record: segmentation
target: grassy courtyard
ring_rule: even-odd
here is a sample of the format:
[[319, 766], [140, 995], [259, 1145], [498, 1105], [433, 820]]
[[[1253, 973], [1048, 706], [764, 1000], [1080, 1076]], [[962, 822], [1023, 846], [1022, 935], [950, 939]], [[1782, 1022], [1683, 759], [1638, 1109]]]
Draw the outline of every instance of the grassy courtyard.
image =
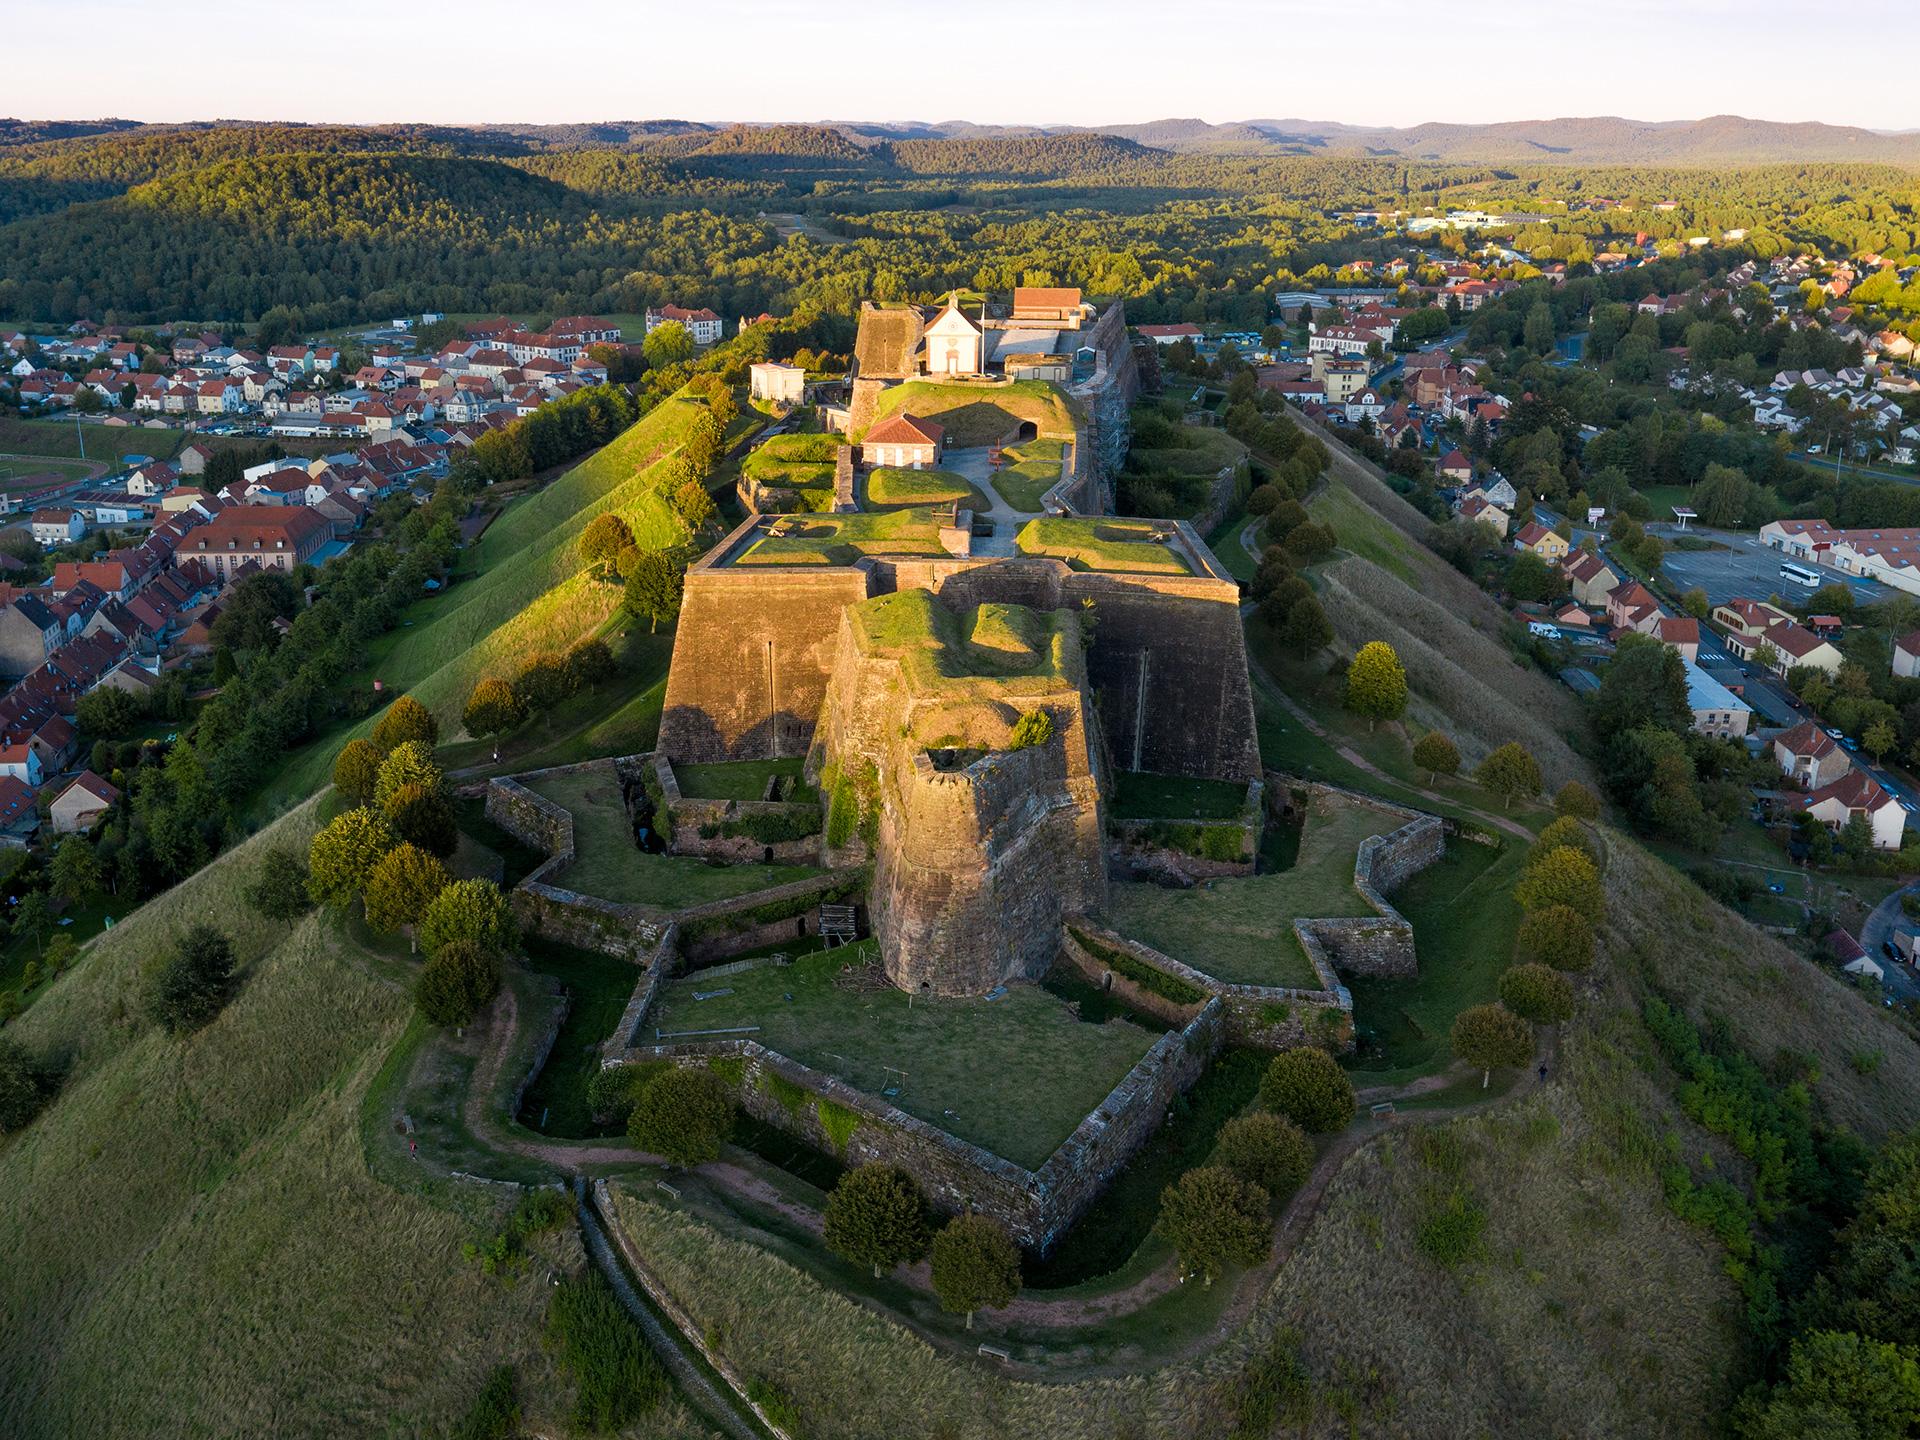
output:
[[1315, 988], [1318, 983], [1290, 927], [1294, 918], [1361, 916], [1373, 913], [1351, 885], [1355, 852], [1362, 839], [1398, 828], [1400, 818], [1384, 810], [1345, 799], [1317, 801], [1308, 815], [1294, 867], [1280, 873], [1222, 879], [1181, 891], [1143, 882], [1113, 885], [1107, 914], [1113, 928], [1197, 969], [1231, 983]]
[[674, 767], [674, 776], [683, 797], [690, 799], [756, 801], [762, 799], [768, 782], [777, 776], [799, 778], [805, 762], [801, 756], [781, 759], [681, 765]]
[[1121, 770], [1115, 774], [1114, 792], [1108, 809], [1112, 818], [1120, 819], [1220, 820], [1237, 818], [1246, 803], [1247, 786], [1243, 783]]
[[891, 508], [942, 505], [957, 501], [964, 507], [983, 512], [992, 508], [985, 496], [965, 477], [955, 472], [936, 469], [880, 468], [872, 471], [864, 480], [865, 500], [874, 507]]
[[994, 487], [1009, 505], [1022, 512], [1038, 513], [1045, 492], [1061, 480], [1065, 443], [1059, 439], [1041, 438], [1005, 448], [1002, 453], [1007, 465], [991, 477]]
[[[879, 981], [877, 948], [869, 943], [803, 956], [789, 966], [768, 966], [718, 977], [689, 976], [671, 983], [653, 1022], [663, 1032], [758, 1026], [752, 1039], [891, 1102], [906, 1112], [1029, 1168], [1040, 1166], [1152, 1045], [1156, 1034], [1123, 1020], [1084, 1024], [1061, 1001], [1036, 985], [1012, 985], [996, 1000], [918, 999]], [[842, 989], [834, 980], [844, 966], [871, 963], [878, 983], [862, 989]]]
[[565, 887], [603, 899], [678, 909], [749, 893], [818, 873], [808, 866], [714, 865], [696, 858], [642, 852], [633, 841], [616, 776], [609, 765], [539, 780], [528, 788], [569, 810], [574, 819], [576, 856], [556, 881]]
[[730, 561], [737, 565], [850, 565], [863, 556], [894, 554], [935, 555], [946, 553], [938, 540], [939, 524], [927, 508], [911, 508], [871, 513], [782, 517], [770, 532]]
[[1156, 532], [1152, 526], [1138, 522], [1056, 517], [1044, 517], [1027, 522], [1016, 536], [1016, 545], [1021, 554], [1051, 556], [1067, 560], [1074, 569], [1084, 570], [1185, 575], [1191, 573], [1184, 559], [1171, 547], [1152, 538]]

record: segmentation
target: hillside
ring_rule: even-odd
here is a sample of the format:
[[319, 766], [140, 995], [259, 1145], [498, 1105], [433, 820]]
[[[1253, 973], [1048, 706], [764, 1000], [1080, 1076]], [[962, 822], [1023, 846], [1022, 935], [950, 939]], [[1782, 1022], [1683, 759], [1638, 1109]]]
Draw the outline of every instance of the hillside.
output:
[[[70, 1056], [70, 1075], [57, 1101], [28, 1131], [0, 1146], [0, 1313], [0, 1432], [21, 1439], [83, 1435], [439, 1434], [472, 1400], [494, 1364], [516, 1364], [532, 1420], [561, 1413], [568, 1390], [539, 1345], [548, 1267], [578, 1264], [578, 1242], [569, 1231], [544, 1240], [539, 1264], [492, 1279], [460, 1249], [495, 1224], [499, 1190], [369, 1173], [361, 1105], [408, 1030], [412, 1009], [401, 971], [355, 944], [336, 920], [312, 916], [291, 928], [258, 922], [239, 902], [236, 891], [267, 845], [303, 845], [316, 824], [310, 804], [106, 933], [8, 1034], [38, 1052]], [[137, 1017], [142, 963], [189, 922], [212, 922], [233, 936], [242, 966], [240, 994], [204, 1032], [176, 1041]]]

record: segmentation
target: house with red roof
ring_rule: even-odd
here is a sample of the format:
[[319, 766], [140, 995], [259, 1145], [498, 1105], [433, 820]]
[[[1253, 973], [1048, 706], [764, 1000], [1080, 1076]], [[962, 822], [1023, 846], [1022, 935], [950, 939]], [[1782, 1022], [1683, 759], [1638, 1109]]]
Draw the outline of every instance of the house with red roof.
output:
[[1889, 850], [1900, 849], [1905, 823], [1905, 812], [1896, 799], [1864, 771], [1852, 770], [1840, 778], [1813, 791], [1806, 796], [1801, 808], [1837, 834], [1857, 815], [1864, 815], [1869, 823], [1874, 849]]
[[647, 309], [645, 316], [645, 326], [648, 334], [665, 323], [680, 323], [697, 345], [713, 344], [722, 338], [723, 322], [718, 314], [709, 308], [688, 309], [671, 303]]
[[1820, 788], [1837, 780], [1852, 769], [1851, 761], [1844, 748], [1813, 721], [1807, 720], [1774, 735], [1771, 748], [1774, 760], [1784, 775], [1800, 788], [1811, 790]]
[[1437, 472], [1443, 482], [1455, 484], [1464, 484], [1470, 481], [1473, 475], [1473, 464], [1470, 458], [1462, 451], [1456, 448], [1448, 452], [1438, 463]]
[[861, 446], [861, 460], [869, 466], [920, 468], [937, 465], [944, 450], [944, 428], [937, 423], [902, 411], [878, 421], [867, 431]]
[[49, 807], [49, 819], [55, 833], [81, 833], [91, 829], [94, 823], [109, 811], [120, 795], [120, 790], [89, 769], [81, 772], [56, 795]]

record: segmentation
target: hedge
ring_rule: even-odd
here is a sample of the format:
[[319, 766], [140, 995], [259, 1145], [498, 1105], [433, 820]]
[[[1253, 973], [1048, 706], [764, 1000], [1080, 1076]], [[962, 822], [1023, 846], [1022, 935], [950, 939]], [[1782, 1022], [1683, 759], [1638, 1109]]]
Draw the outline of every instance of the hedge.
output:
[[1199, 1004], [1206, 1000], [1207, 992], [1180, 977], [1170, 974], [1073, 927], [1069, 927], [1069, 933], [1088, 953], [1103, 962], [1111, 969], [1148, 992], [1179, 1005]]

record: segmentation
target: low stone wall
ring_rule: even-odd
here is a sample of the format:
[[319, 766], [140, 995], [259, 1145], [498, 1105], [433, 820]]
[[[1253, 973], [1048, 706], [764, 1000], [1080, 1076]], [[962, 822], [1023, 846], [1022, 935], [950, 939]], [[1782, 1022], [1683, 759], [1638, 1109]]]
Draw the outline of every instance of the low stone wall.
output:
[[671, 920], [667, 913], [652, 907], [608, 901], [528, 878], [510, 893], [510, 903], [522, 929], [563, 944], [635, 961], [657, 946]]
[[486, 818], [524, 844], [543, 851], [550, 857], [534, 874], [550, 873], [572, 859], [574, 854], [573, 822], [569, 812], [510, 778], [496, 778], [488, 781], [484, 810]]
[[790, 882], [760, 891], [681, 910], [675, 914], [680, 953], [692, 961], [721, 959], [785, 939], [818, 932], [818, 908], [822, 903], [851, 902], [866, 888], [866, 872], [842, 870]]
[[532, 1086], [547, 1062], [570, 1010], [572, 996], [562, 987], [558, 1000], [540, 1038], [532, 1050], [528, 1067], [508, 1100], [503, 1118], [511, 1122], [519, 1113], [527, 1092]]
[[[1156, 993], [1116, 970], [1081, 944], [1070, 929], [1062, 933], [1061, 959], [1081, 976], [1133, 1009], [1177, 1028], [1189, 1023], [1205, 1003], [1205, 999], [1185, 1004]], [[1204, 978], [1190, 972], [1181, 977], [1203, 987]], [[1132, 951], [1133, 944], [1113, 936], [1113, 943], [1126, 945]], [[1176, 962], [1167, 962], [1168, 973], [1179, 973], [1170, 967]], [[1161, 958], [1154, 954], [1154, 958], [1146, 963], [1158, 963]]]
[[913, 1176], [932, 1206], [946, 1214], [980, 1212], [1001, 1221], [1019, 1243], [1043, 1253], [1082, 1215], [1119, 1169], [1163, 1121], [1170, 1104], [1197, 1079], [1221, 1044], [1220, 1005], [1210, 1001], [1183, 1029], [1163, 1035], [1038, 1171], [1030, 1171], [748, 1038], [632, 1047], [605, 1062], [612, 1064], [667, 1059], [686, 1066], [733, 1058], [744, 1061], [740, 1103], [747, 1113], [853, 1165], [876, 1162], [896, 1165]]
[[[820, 858], [824, 814], [821, 805], [766, 801], [681, 799], [668, 803], [672, 826], [672, 854], [722, 860], [730, 863], [817, 864]], [[768, 843], [747, 834], [726, 835], [718, 832], [730, 824], [751, 823], [754, 816], [804, 818], [809, 811], [816, 827], [811, 835]], [[704, 829], [717, 833], [702, 835]]]
[[1371, 917], [1295, 921], [1305, 945], [1310, 940], [1322, 946], [1333, 967], [1342, 973], [1375, 977], [1405, 978], [1419, 973], [1413, 928], [1388, 901], [1385, 892], [1397, 887], [1444, 856], [1445, 831], [1439, 817], [1406, 810], [1414, 818], [1386, 835], [1367, 838], [1356, 850], [1354, 888], [1378, 914]]

